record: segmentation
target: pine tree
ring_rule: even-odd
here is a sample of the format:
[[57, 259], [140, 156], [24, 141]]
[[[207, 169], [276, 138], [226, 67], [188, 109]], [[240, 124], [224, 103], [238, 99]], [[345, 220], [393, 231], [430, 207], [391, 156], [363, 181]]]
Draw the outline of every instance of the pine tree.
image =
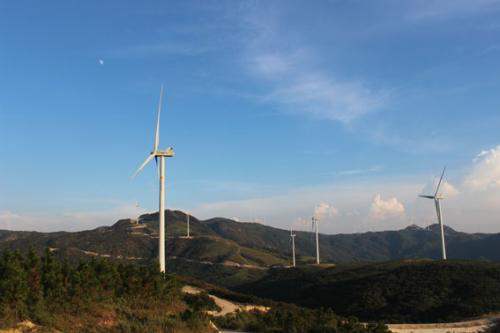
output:
[[26, 279], [28, 287], [28, 293], [26, 302], [27, 307], [30, 317], [36, 321], [40, 321], [44, 314], [44, 299], [42, 281], [41, 263], [40, 259], [31, 247], [28, 253], [25, 261]]
[[42, 259], [42, 282], [45, 300], [53, 305], [57, 304], [64, 292], [62, 281], [62, 277], [61, 270], [59, 262], [55, 259], [53, 254], [51, 250], [47, 248]]
[[23, 266], [23, 259], [20, 253], [16, 251], [17, 252], [4, 251], [0, 272], [0, 302], [2, 305], [3, 312], [2, 314], [4, 318], [8, 318], [16, 322], [24, 318], [26, 314], [26, 301], [28, 294], [28, 287], [26, 277], [26, 272]]

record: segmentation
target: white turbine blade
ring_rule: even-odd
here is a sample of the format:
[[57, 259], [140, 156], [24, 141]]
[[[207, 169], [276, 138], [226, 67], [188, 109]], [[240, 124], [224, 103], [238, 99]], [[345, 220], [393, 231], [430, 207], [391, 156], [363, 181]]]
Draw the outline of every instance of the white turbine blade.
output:
[[156, 156], [154, 154], [150, 154], [146, 160], [143, 163], [132, 176], [133, 179], [137, 174], [141, 172], [144, 167]]
[[152, 151], [156, 151], [157, 150], [159, 145], [159, 141], [160, 119], [161, 112], [163, 101], [163, 85], [162, 83], [161, 87], [159, 103], [158, 108], [157, 118], [157, 122], [155, 138], [154, 150]]
[[437, 196], [442, 182], [442, 178], [443, 179], [446, 168], [445, 166], [444, 168], [439, 181], [436, 189], [435, 196]]

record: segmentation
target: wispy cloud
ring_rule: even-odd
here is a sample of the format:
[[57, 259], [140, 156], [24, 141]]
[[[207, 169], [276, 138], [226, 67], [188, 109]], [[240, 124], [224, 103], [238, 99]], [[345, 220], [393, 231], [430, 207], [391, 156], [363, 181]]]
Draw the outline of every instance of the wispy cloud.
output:
[[206, 45], [199, 45], [201, 44], [167, 41], [169, 42], [154, 42], [150, 43], [134, 44], [123, 46], [118, 46], [109, 50], [105, 53], [107, 56], [124, 58], [137, 58], [159, 56], [197, 56], [213, 50], [214, 49]]
[[18, 230], [54, 231], [58, 230], [73, 231], [84, 230], [105, 225], [111, 225], [120, 219], [129, 218], [136, 218], [146, 211], [135, 204], [129, 203], [101, 210], [89, 211], [70, 211], [57, 214], [13, 212], [8, 210], [0, 211], [0, 229]]
[[321, 55], [312, 47], [303, 45], [299, 47], [290, 47], [283, 41], [287, 37], [277, 31], [275, 19], [259, 15], [262, 13], [252, 13], [246, 20], [251, 28], [244, 54], [245, 62], [251, 74], [267, 83], [269, 92], [263, 94], [261, 100], [282, 105], [287, 110], [297, 112], [317, 118], [334, 120], [347, 123], [367, 113], [381, 109], [384, 105], [389, 96], [388, 90], [382, 90], [371, 87], [360, 79], [352, 80], [341, 80], [327, 68], [317, 65], [314, 59]]
[[496, 10], [500, 9], [500, 0], [476, 0], [472, 1], [468, 0], [441, 1], [436, 0], [430, 1], [417, 1], [414, 6], [410, 6], [411, 10], [405, 18], [411, 21], [423, 21], [443, 19], [467, 16], [490, 10]]
[[352, 83], [340, 82], [318, 75], [293, 75], [291, 82], [278, 82], [273, 91], [265, 97], [265, 100], [273, 101], [284, 105], [295, 111], [298, 111], [316, 118], [335, 120], [347, 123], [365, 114], [380, 109], [383, 105], [388, 95], [378, 92], [376, 92], [359, 83]]
[[383, 166], [372, 166], [374, 167], [355, 169], [343, 170], [336, 173], [340, 176], [350, 176], [366, 174], [378, 172], [383, 170]]

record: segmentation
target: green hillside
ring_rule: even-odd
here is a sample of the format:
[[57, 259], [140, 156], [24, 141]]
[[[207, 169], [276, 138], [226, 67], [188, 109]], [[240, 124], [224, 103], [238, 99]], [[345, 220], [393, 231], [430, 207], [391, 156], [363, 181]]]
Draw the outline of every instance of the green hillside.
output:
[[[255, 223], [238, 222], [223, 218], [200, 220], [191, 216], [191, 234], [193, 238], [186, 240], [186, 216], [183, 212], [166, 210], [167, 255], [195, 260], [244, 265], [265, 266], [288, 265], [291, 253], [289, 231]], [[0, 249], [21, 249], [31, 246], [40, 252], [46, 247], [54, 248], [59, 256], [72, 258], [102, 255], [119, 260], [151, 261], [157, 256], [157, 243], [158, 213], [142, 215], [138, 221], [129, 219], [120, 220], [113, 225], [80, 232], [61, 232], [43, 233], [0, 230]], [[440, 258], [440, 247], [438, 229], [435, 224], [427, 228], [412, 226], [402, 230], [352, 234], [320, 235], [320, 250], [322, 261], [338, 263], [372, 261], [382, 261], [409, 258]], [[454, 259], [500, 260], [500, 234], [469, 234], [455, 231], [447, 226], [446, 235], [448, 257]], [[296, 245], [298, 264], [312, 263], [315, 250], [315, 243], [311, 233], [297, 231]]]
[[220, 309], [205, 291], [199, 294], [186, 294], [182, 292], [183, 283], [173, 274], [161, 274], [157, 265], [118, 264], [111, 260], [102, 259], [81, 261], [77, 264], [58, 261], [48, 248], [40, 258], [35, 252], [5, 251], [0, 254], [0, 329], [10, 332], [76, 332], [143, 332], [208, 333], [217, 331], [210, 321], [215, 321], [220, 327], [266, 333], [313, 333], [317, 332], [346, 333], [388, 333], [387, 326], [380, 324], [364, 326], [353, 317], [346, 318], [336, 315], [332, 310], [312, 310], [291, 305], [268, 302], [270, 311], [236, 312], [220, 317], [212, 317], [206, 311]]
[[[162, 277], [157, 265], [120, 265], [108, 260], [91, 260], [83, 261], [76, 265], [58, 261], [53, 255], [52, 251], [48, 250], [40, 257], [33, 252], [26, 253], [6, 251], [0, 254], [0, 328], [11, 328], [24, 321], [33, 322], [37, 327], [21, 331], [26, 332], [177, 332], [181, 333], [196, 332], [203, 333], [216, 332], [210, 327], [208, 317], [202, 312], [205, 308], [211, 309], [214, 305], [203, 299], [203, 295], [186, 297], [181, 292], [182, 284], [171, 274]], [[19, 332], [22, 330], [9, 330], [9, 332]]]
[[491, 312], [500, 311], [500, 263], [460, 261], [437, 261], [419, 260], [378, 263], [341, 265], [331, 268], [304, 267], [292, 269], [273, 269], [265, 276], [259, 280], [235, 287], [237, 291], [248, 293], [261, 297], [292, 303], [314, 308], [326, 307], [331, 308], [337, 313], [345, 315], [354, 315], [363, 320], [383, 320], [387, 322], [424, 322], [457, 321]]

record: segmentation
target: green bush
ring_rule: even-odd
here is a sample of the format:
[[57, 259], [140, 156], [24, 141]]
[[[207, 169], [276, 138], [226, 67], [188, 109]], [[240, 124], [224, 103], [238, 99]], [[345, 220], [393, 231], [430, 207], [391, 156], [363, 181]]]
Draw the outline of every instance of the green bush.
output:
[[253, 311], [251, 312], [239, 312], [227, 315], [221, 318], [215, 318], [216, 324], [224, 328], [254, 332], [269, 333], [350, 333], [354, 332], [365, 333], [388, 333], [389, 331], [384, 324], [374, 324], [364, 325], [358, 322], [356, 318], [352, 317], [347, 319], [336, 315], [329, 309], [310, 310], [290, 305], [282, 305], [275, 305], [270, 311], [266, 312]]
[[217, 306], [212, 298], [208, 294], [207, 292], [202, 292], [198, 294], [185, 294], [183, 299], [189, 307], [196, 311], [220, 311], [220, 307]]

